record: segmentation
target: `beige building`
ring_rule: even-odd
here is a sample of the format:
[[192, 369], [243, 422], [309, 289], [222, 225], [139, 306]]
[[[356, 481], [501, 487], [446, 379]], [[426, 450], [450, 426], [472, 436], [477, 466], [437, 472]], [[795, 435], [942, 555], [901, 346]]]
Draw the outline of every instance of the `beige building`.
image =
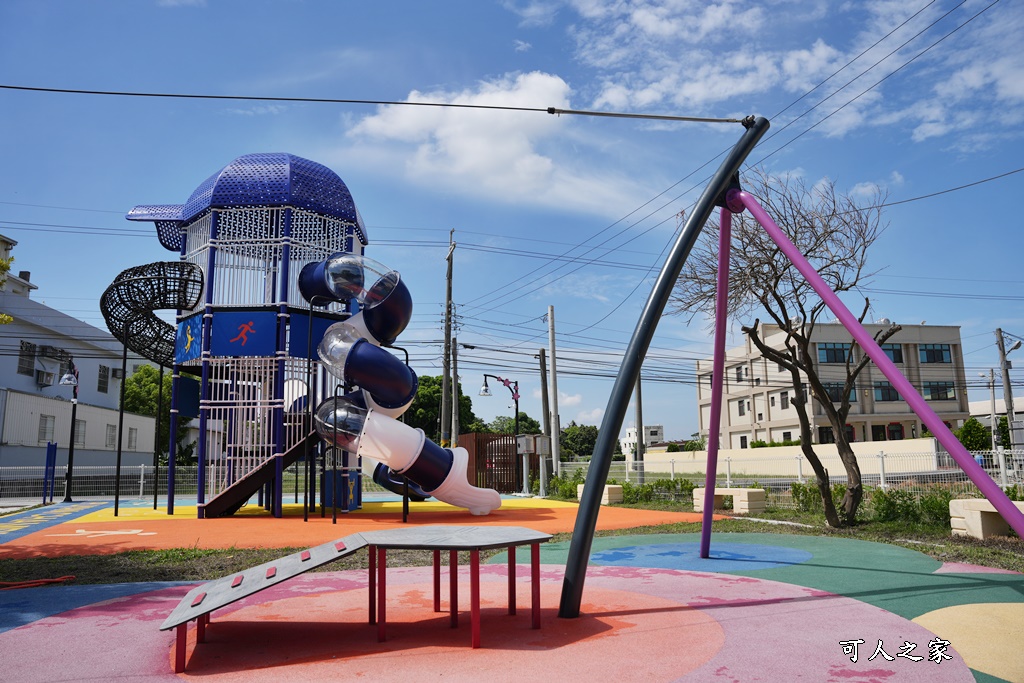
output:
[[[755, 441], [792, 441], [800, 438], [799, 422], [792, 400], [794, 392], [789, 371], [763, 357], [746, 337], [744, 345], [727, 351], [721, 429], [721, 448], [746, 449]], [[954, 428], [969, 417], [962, 347], [958, 326], [906, 325], [881, 347], [944, 422]], [[898, 440], [919, 437], [923, 424], [875, 365], [870, 362], [861, 373], [851, 394], [851, 407], [846, 426], [852, 442]], [[836, 401], [841, 400], [847, 354], [854, 353], [854, 363], [864, 355], [860, 348], [852, 349], [852, 337], [841, 324], [819, 324], [815, 325], [811, 347], [818, 375]], [[712, 358], [697, 362], [700, 433], [706, 437], [710, 420]], [[832, 428], [820, 405], [811, 399], [812, 437], [815, 443], [834, 442]], [[775, 326], [765, 325], [762, 330], [768, 347], [782, 348], [785, 335]], [[890, 324], [884, 320], [879, 324], [864, 325], [872, 335]]]

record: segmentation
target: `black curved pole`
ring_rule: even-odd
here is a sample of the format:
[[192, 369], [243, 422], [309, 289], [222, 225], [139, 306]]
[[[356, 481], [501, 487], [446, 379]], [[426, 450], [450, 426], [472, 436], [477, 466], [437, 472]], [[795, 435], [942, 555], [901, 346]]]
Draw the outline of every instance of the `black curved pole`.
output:
[[633, 389], [659, 320], [668, 302], [671, 292], [685, 261], [716, 204], [724, 195], [746, 158], [769, 127], [768, 119], [749, 117], [742, 122], [746, 131], [726, 157], [699, 199], [676, 241], [649, 296], [627, 349], [608, 402], [593, 453], [578, 512], [568, 556], [558, 616], [564, 618], [577, 618], [579, 614], [585, 577], [604, 486], [607, 479], [615, 443], [623, 421]]

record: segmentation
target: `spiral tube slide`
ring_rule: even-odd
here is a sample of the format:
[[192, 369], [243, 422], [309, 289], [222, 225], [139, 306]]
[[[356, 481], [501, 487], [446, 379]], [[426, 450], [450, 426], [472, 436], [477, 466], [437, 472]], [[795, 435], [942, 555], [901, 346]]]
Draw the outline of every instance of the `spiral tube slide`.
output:
[[101, 311], [110, 332], [133, 352], [161, 366], [170, 367], [174, 364], [176, 331], [175, 326], [158, 318], [155, 312], [159, 310], [188, 310], [198, 305], [204, 289], [203, 271], [197, 266], [186, 262], [158, 262], [130, 268], [121, 272], [104, 292], [100, 300]]

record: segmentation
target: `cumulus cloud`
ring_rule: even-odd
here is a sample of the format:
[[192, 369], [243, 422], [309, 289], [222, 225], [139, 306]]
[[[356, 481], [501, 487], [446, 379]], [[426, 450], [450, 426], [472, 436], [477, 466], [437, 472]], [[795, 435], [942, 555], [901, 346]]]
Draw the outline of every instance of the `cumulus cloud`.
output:
[[582, 400], [582, 395], [578, 394], [574, 394], [570, 395], [563, 392], [559, 391], [559, 407], [573, 407], [581, 404]]
[[596, 408], [591, 410], [581, 411], [577, 413], [574, 419], [577, 424], [600, 426], [606, 409], [600, 408]]
[[[401, 163], [408, 180], [434, 189], [475, 195], [491, 201], [528, 204], [603, 215], [615, 215], [635, 200], [636, 185], [610, 172], [558, 163], [544, 148], [549, 144], [557, 147], [573, 123], [569, 120], [534, 111], [511, 111], [454, 107], [389, 105], [358, 121], [347, 133], [355, 148], [364, 143], [372, 143], [374, 157], [389, 164]], [[489, 107], [540, 108], [569, 108], [571, 89], [561, 77], [539, 72], [506, 75], [457, 92], [411, 92], [405, 101]]]

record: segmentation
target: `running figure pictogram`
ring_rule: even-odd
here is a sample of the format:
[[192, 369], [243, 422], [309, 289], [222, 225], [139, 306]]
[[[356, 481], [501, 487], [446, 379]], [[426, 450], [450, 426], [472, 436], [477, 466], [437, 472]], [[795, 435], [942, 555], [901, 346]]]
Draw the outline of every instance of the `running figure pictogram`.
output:
[[243, 324], [238, 326], [239, 334], [235, 337], [229, 340], [229, 344], [242, 339], [242, 346], [246, 345], [248, 333], [255, 331], [253, 326], [254, 324], [251, 320], [249, 323]]

